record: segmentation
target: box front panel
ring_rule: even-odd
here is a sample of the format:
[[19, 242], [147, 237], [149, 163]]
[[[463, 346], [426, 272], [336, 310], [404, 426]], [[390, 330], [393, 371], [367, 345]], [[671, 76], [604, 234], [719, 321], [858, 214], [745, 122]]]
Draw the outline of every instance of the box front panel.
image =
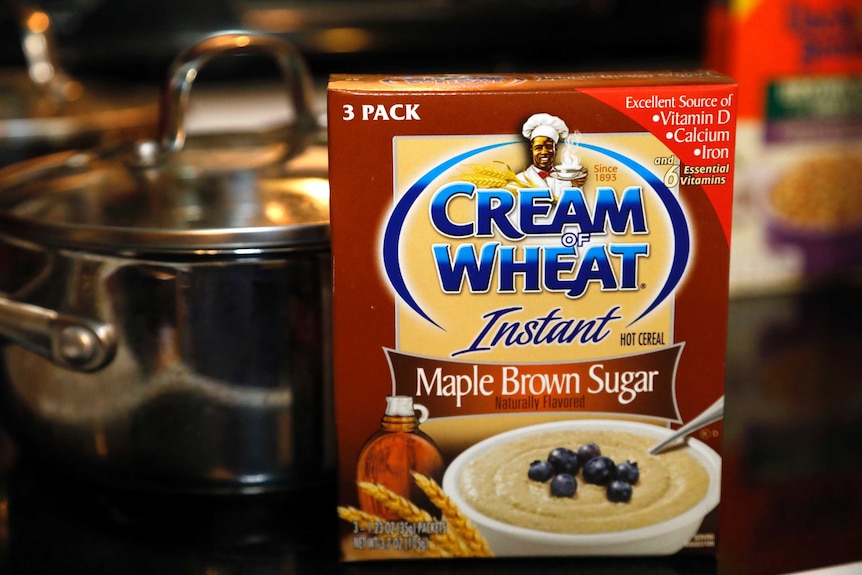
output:
[[[714, 549], [714, 513], [705, 508], [679, 543], [654, 538], [679, 512], [671, 492], [704, 491], [691, 499], [705, 499], [720, 473], [701, 460], [693, 479], [666, 455], [647, 455], [644, 445], [697, 416], [723, 395], [730, 209], [735, 118], [734, 85], [707, 77], [705, 83], [611, 86], [599, 82], [573, 89], [561, 82], [526, 80], [517, 90], [474, 83], [448, 85], [442, 77], [422, 89], [393, 89], [398, 80], [353, 90], [349, 81], [331, 83], [329, 100], [334, 278], [336, 413], [339, 434], [340, 502], [344, 559], [523, 554], [657, 554]], [[562, 441], [574, 451], [598, 437], [617, 463], [637, 459], [641, 472], [626, 503], [613, 502], [608, 485], [592, 481], [584, 455], [571, 476], [577, 491], [564, 499], [551, 491], [560, 471], [544, 482], [528, 478], [529, 467], [547, 441]], [[610, 516], [610, 522], [553, 523], [540, 508], [572, 505], [571, 514]], [[721, 422], [699, 430], [704, 454], [718, 458]], [[462, 470], [465, 459], [494, 461], [495, 453], [515, 449], [491, 470]], [[469, 475], [487, 473], [478, 483], [500, 483], [495, 494], [473, 496]], [[515, 520], [501, 507], [531, 510]], [[536, 444], [516, 449], [510, 440], [535, 439]], [[625, 539], [636, 532], [646, 532], [645, 542]], [[524, 490], [525, 500], [504, 494]]]

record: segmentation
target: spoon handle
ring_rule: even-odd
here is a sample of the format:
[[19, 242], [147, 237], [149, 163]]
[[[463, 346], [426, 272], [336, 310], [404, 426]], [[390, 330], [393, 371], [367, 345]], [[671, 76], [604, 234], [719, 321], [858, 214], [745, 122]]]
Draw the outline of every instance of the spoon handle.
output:
[[686, 437], [692, 432], [717, 421], [723, 418], [724, 402], [724, 395], [713, 404], [696, 417], [680, 428], [673, 434], [650, 449], [649, 453], [654, 455], [659, 453], [682, 438]]

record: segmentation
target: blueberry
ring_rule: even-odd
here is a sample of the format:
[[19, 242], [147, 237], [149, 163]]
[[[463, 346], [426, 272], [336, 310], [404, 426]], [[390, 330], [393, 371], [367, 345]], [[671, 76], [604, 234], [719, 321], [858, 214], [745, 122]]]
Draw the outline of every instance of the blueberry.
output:
[[611, 502], [620, 503], [626, 503], [630, 501], [632, 496], [632, 486], [627, 482], [618, 480], [614, 480], [607, 486], [607, 497]]
[[557, 447], [551, 451], [548, 456], [548, 460], [553, 466], [557, 473], [566, 473], [574, 475], [578, 472], [579, 466], [579, 462], [577, 454], [573, 450], [562, 447]]
[[616, 466], [611, 458], [604, 456], [597, 456], [585, 463], [583, 470], [584, 480], [588, 483], [599, 485], [606, 485], [614, 478], [616, 471]]
[[536, 460], [531, 463], [528, 472], [529, 479], [541, 482], [547, 482], [554, 474], [554, 467], [549, 461]]
[[580, 446], [577, 452], [579, 460], [582, 465], [591, 459], [600, 455], [601, 455], [601, 451], [598, 445], [594, 443], [589, 443], [584, 445]]
[[559, 473], [551, 480], [550, 487], [551, 494], [556, 497], [572, 497], [575, 493], [577, 489], [577, 481], [574, 476], [568, 473]]
[[617, 465], [616, 475], [616, 479], [623, 481], [632, 485], [636, 484], [639, 479], [639, 470], [636, 462], [626, 461]]

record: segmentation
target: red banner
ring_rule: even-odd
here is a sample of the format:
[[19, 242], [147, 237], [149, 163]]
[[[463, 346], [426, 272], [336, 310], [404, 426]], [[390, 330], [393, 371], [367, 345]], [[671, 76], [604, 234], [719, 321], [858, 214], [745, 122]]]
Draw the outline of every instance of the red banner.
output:
[[431, 417], [518, 412], [533, 412], [578, 411], [588, 413], [606, 412], [659, 418], [680, 423], [675, 394], [675, 380], [677, 364], [684, 344], [680, 343], [661, 349], [633, 355], [589, 361], [540, 364], [520, 364], [465, 362], [413, 355], [390, 349], [385, 350], [390, 367], [395, 393], [414, 397], [415, 402], [428, 407]]

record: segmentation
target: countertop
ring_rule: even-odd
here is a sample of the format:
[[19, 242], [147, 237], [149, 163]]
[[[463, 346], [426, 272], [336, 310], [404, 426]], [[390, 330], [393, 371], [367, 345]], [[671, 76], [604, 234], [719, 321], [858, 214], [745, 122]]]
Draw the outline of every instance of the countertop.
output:
[[218, 498], [117, 493], [79, 484], [30, 465], [5, 434], [0, 443], [0, 573], [249, 574], [314, 573], [555, 574], [778, 575], [849, 563], [839, 573], [862, 573], [862, 431], [862, 376], [859, 371], [862, 348], [862, 283], [857, 278], [808, 288], [799, 292], [732, 299], [729, 318], [722, 503], [720, 507], [719, 557], [623, 558], [612, 559], [436, 560], [338, 564], [334, 495], [326, 484], [313, 493]]

